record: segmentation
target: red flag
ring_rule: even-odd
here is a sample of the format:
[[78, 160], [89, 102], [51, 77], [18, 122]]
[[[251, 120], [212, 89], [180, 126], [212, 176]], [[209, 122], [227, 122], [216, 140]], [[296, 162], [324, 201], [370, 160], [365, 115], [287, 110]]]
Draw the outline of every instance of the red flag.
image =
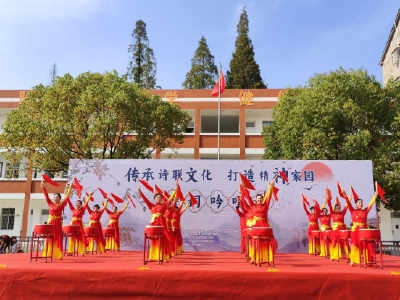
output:
[[169, 193], [167, 191], [163, 191], [163, 196], [168, 200], [170, 197]]
[[353, 197], [353, 198], [355, 202], [358, 198], [359, 200], [359, 197], [356, 193], [352, 187], [353, 186], [350, 187]]
[[134, 208], [136, 208], [136, 207], [131, 197], [128, 195], [128, 198], [131, 202]]
[[148, 184], [148, 182], [139, 179], [139, 182], [142, 183], [143, 186], [151, 192], [153, 192], [153, 188]]
[[[86, 191], [85, 193], [88, 198], [90, 196]], [[94, 198], [92, 197], [89, 199], [92, 201], [94, 201]]]
[[177, 186], [176, 197], [182, 201], [182, 202], [186, 200], [185, 199], [183, 195], [179, 184]]
[[44, 174], [42, 174], [43, 179], [50, 184], [54, 186], [59, 186], [61, 185], [55, 182], [50, 178], [46, 175]]
[[109, 203], [113, 206], [115, 206], [115, 204], [112, 199], [108, 198], [107, 198]]
[[342, 188], [339, 182], [337, 182], [337, 183], [339, 194], [340, 197], [344, 198], [344, 194], [343, 193]]
[[194, 205], [197, 204], [198, 206], [198, 202], [196, 198], [189, 192], [189, 195], [191, 200], [192, 208], [194, 208]]
[[75, 184], [74, 182], [73, 187], [77, 192], [79, 200], [81, 197], [81, 193], [83, 188], [82, 184], [81, 186], [80, 184], [76, 178], [74, 178], [74, 179]]
[[378, 194], [382, 199], [385, 203], [387, 203], [386, 199], [384, 197], [385, 191], [381, 188], [377, 182], [376, 183], [376, 189], [378, 192]]
[[107, 199], [108, 196], [107, 193], [105, 193], [100, 187], [99, 190], [101, 193], [104, 199]]
[[112, 192], [111, 195], [117, 203], [123, 203], [124, 201], [120, 198], [114, 194]]
[[282, 179], [286, 181], [287, 183], [288, 181], [288, 179], [285, 172], [279, 171], [279, 173]]
[[[221, 86], [220, 94], [222, 94], [225, 89], [225, 81], [224, 76], [222, 70], [220, 70], [220, 77], [214, 87], [211, 94], [211, 97], [218, 97], [219, 91], [219, 87]], [[221, 85], [220, 83], [221, 80]]]
[[310, 206], [309, 202], [308, 201], [308, 197], [307, 197], [302, 194], [302, 198], [305, 203], [309, 206]]
[[242, 183], [244, 184], [247, 189], [256, 190], [254, 186], [252, 184], [243, 174], [239, 173], [239, 174], [241, 178]]
[[326, 186], [326, 195], [330, 198], [328, 199], [332, 199], [332, 197], [330, 189]]
[[340, 206], [341, 206], [341, 204], [338, 197], [336, 195], [336, 204]]
[[277, 202], [278, 200], [277, 194], [279, 190], [277, 187], [273, 186], [273, 188], [272, 192], [274, 197]]
[[154, 186], [154, 193], [156, 194], [160, 194], [162, 198], [164, 196], [163, 192], [160, 188], [159, 189], [155, 183]]

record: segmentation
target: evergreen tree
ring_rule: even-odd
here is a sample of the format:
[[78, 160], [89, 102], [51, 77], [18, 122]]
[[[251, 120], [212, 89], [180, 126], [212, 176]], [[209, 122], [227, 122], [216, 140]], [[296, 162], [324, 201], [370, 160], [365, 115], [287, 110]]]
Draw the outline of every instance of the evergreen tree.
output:
[[149, 41], [147, 36], [146, 25], [141, 19], [136, 22], [136, 27], [132, 34], [133, 39], [133, 43], [129, 45], [128, 51], [131, 55], [131, 60], [128, 68], [127, 77], [135, 83], [141, 88], [146, 89], [155, 89], [156, 85], [157, 65], [153, 50], [149, 46]]
[[186, 79], [182, 84], [185, 89], [209, 89], [213, 88], [218, 76], [218, 71], [217, 67], [214, 62], [214, 56], [211, 54], [205, 38], [202, 36], [199, 42], [199, 45], [195, 52], [193, 59], [192, 57], [191, 69], [186, 75]]
[[231, 89], [236, 88], [240, 89], [259, 88], [267, 88], [261, 77], [259, 66], [255, 60], [252, 42], [248, 35], [249, 31], [249, 24], [247, 12], [244, 7], [237, 27], [238, 36], [235, 42], [235, 51], [232, 59], [230, 62], [230, 71], [227, 71], [227, 80], [226, 87]]

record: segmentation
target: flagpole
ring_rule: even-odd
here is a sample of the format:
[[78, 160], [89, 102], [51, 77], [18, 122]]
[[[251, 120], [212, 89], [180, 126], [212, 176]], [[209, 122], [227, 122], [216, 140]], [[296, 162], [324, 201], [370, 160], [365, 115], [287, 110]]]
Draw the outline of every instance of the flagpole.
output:
[[218, 84], [219, 82], [218, 91], [218, 154], [217, 159], [220, 160], [220, 114], [221, 90], [221, 74], [222, 68], [221, 63], [219, 63], [220, 69], [219, 73], [219, 77]]

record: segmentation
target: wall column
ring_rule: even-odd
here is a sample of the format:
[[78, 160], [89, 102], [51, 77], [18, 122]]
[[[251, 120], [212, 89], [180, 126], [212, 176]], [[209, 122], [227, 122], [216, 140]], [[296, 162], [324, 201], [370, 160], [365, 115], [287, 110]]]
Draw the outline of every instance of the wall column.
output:
[[200, 147], [200, 132], [201, 116], [200, 112], [201, 112], [200, 108], [196, 108], [195, 113], [195, 124], [194, 149], [194, 159], [200, 159], [199, 151]]
[[[29, 168], [27, 172], [27, 180], [25, 186], [25, 194], [23, 212], [22, 221], [21, 236], [26, 236], [27, 232], [27, 228], [29, 215], [30, 199], [32, 187], [32, 170]], [[29, 162], [28, 165], [30, 165]]]
[[240, 121], [239, 119], [240, 129], [239, 127], [240, 133], [239, 143], [240, 151], [240, 158], [241, 160], [245, 160], [246, 159], [245, 148], [246, 127], [245, 121], [246, 122], [245, 114], [246, 110], [245, 111], [245, 106], [240, 106], [239, 112], [240, 110], [240, 117], [239, 115]]

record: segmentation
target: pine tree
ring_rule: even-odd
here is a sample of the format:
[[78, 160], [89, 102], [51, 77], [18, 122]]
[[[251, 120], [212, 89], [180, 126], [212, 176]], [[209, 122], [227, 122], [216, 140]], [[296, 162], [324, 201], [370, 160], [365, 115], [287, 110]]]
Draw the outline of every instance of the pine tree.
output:
[[213, 88], [218, 76], [218, 71], [217, 67], [214, 62], [214, 56], [211, 54], [205, 38], [202, 36], [199, 42], [199, 45], [195, 52], [194, 56], [191, 61], [191, 69], [186, 75], [186, 79], [182, 84], [185, 89], [208, 89]]
[[230, 62], [230, 71], [227, 71], [227, 80], [226, 87], [231, 89], [236, 88], [240, 89], [261, 88], [267, 88], [261, 77], [259, 66], [255, 60], [254, 55], [254, 49], [251, 40], [248, 35], [249, 31], [249, 22], [247, 13], [244, 7], [237, 27], [238, 36], [235, 42], [235, 51], [232, 59]]
[[155, 89], [156, 85], [157, 65], [153, 50], [149, 46], [149, 41], [147, 36], [146, 25], [142, 20], [138, 20], [132, 34], [133, 39], [133, 43], [129, 45], [128, 51], [131, 55], [131, 62], [130, 60], [127, 73], [127, 77], [135, 83], [141, 88], [146, 89]]

